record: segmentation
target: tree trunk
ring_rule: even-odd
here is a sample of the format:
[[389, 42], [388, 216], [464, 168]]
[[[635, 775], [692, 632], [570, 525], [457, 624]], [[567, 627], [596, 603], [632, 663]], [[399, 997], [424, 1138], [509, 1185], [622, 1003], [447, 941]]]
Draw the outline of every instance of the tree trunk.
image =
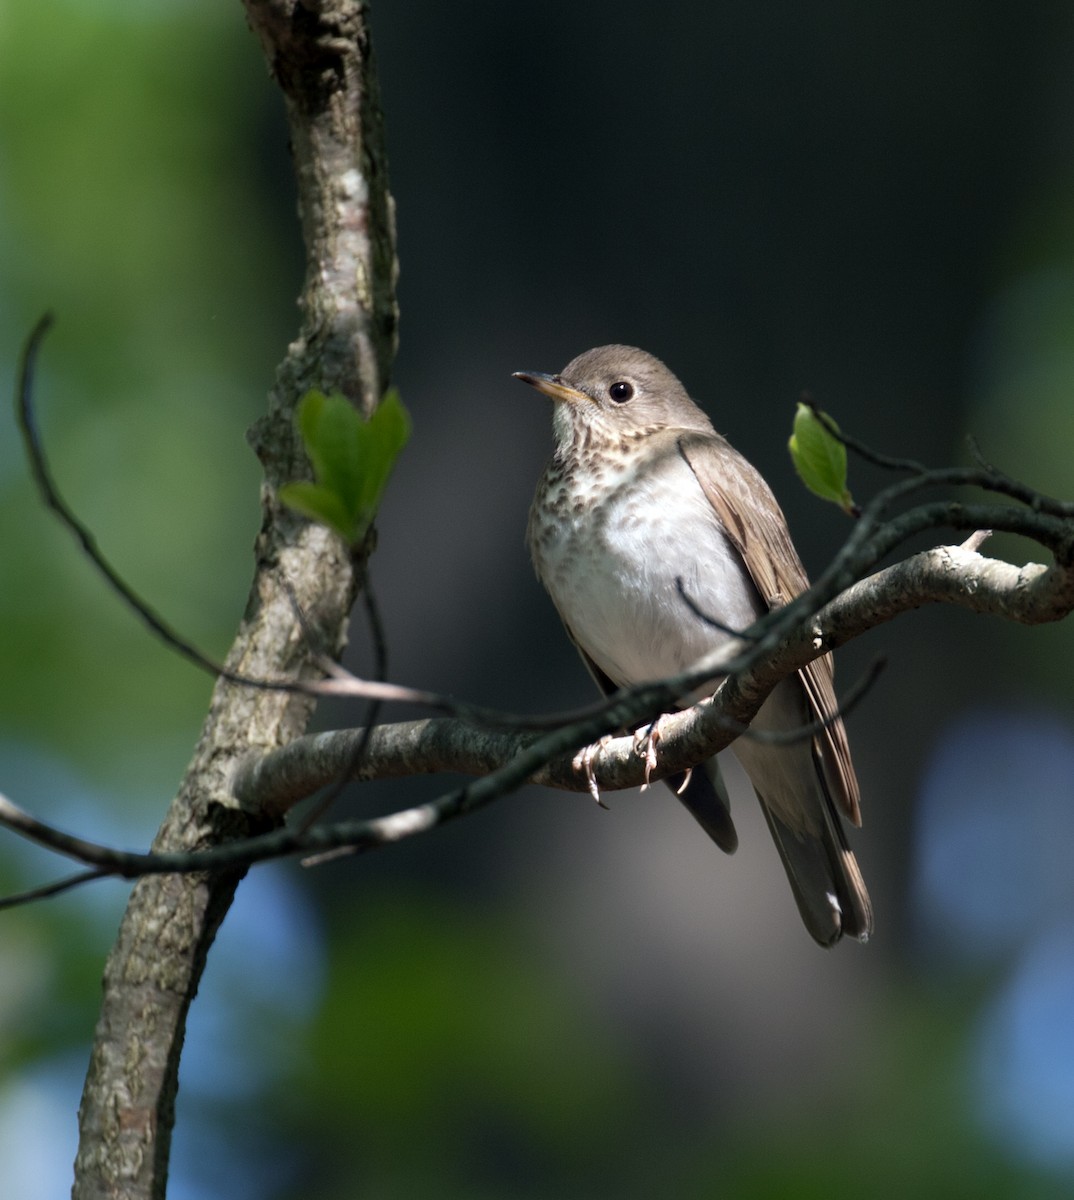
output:
[[[265, 469], [255, 574], [246, 613], [226, 663], [232, 671], [260, 678], [312, 678], [316, 654], [341, 650], [363, 563], [351, 557], [337, 536], [282, 509], [275, 498], [279, 484], [309, 473], [292, 423], [295, 404], [310, 386], [343, 393], [368, 414], [384, 392], [394, 352], [396, 328], [394, 232], [366, 7], [357, 0], [329, 0], [301, 5], [291, 0], [246, 0], [248, 20], [262, 42], [271, 71], [286, 98], [307, 260], [302, 329], [280, 367], [268, 411], [250, 435]], [[227, 912], [243, 872], [208, 876], [170, 875], [143, 878], [135, 885], [105, 970], [103, 1001], [79, 1113], [80, 1135], [73, 1192], [75, 1199], [164, 1197], [185, 1020], [217, 929]], [[240, 687], [220, 680], [190, 765], [153, 845], [158, 849], [187, 850], [207, 847], [258, 831], [254, 818], [238, 810], [229, 788], [230, 770], [240, 754], [282, 746], [303, 732], [313, 708], [308, 696]], [[304, 611], [311, 633], [302, 630], [294, 605]]]

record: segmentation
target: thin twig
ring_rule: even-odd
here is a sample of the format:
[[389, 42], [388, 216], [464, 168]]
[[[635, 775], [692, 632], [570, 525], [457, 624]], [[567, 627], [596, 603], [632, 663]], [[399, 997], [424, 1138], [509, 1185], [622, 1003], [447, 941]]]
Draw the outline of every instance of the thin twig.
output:
[[969, 552], [975, 552], [979, 551], [981, 547], [992, 535], [993, 531], [989, 529], [974, 531], [965, 541], [960, 544], [960, 548]]
[[869, 665], [866, 670], [844, 694], [838, 702], [834, 711], [826, 716], [790, 729], [780, 730], [761, 730], [726, 716], [719, 716], [716, 721], [721, 727], [735, 733], [736, 737], [767, 745], [794, 745], [818, 736], [851, 712], [871, 690], [887, 665], [887, 658], [879, 655]]
[[39, 319], [24, 347], [20, 368], [17, 412], [24, 445], [34, 478], [44, 502], [75, 537], [84, 552], [112, 589], [157, 637], [185, 658], [202, 669], [250, 686], [269, 687], [281, 686], [232, 675], [181, 636], [145, 601], [132, 589], [112, 566], [99, 549], [94, 535], [65, 502], [54, 480], [36, 422], [33, 404], [33, 385], [37, 359], [41, 343], [54, 322], [53, 314], [47, 313]]
[[9, 909], [55, 896], [86, 883], [111, 876], [113, 872], [103, 869], [94, 868], [72, 874], [54, 882], [0, 898], [0, 910]]
[[1034, 511], [1046, 512], [1061, 516], [1074, 516], [1074, 504], [1064, 502], [1021, 484], [985, 458], [974, 435], [967, 435], [966, 441], [971, 455], [994, 484], [997, 490], [1004, 490], [1015, 498], [1019, 499]]
[[746, 641], [755, 640], [755, 636], [748, 630], [744, 631], [736, 629], [720, 621], [701, 608], [686, 591], [684, 580], [681, 576], [677, 576], [675, 581], [677, 593], [698, 619], [716, 630], [734, 638]]
[[799, 399], [808, 407], [831, 435], [864, 460], [887, 470], [907, 472], [918, 475], [927, 474], [929, 470], [925, 465], [915, 460], [891, 456], [875, 451], [859, 440], [841, 430], [827, 413], [817, 405], [810, 393], [804, 392]]
[[[373, 699], [368, 706], [362, 734], [335, 782], [305, 816], [299, 825], [299, 831], [304, 832], [317, 822], [333, 805], [355, 774], [366, 754], [371, 736], [379, 717], [381, 706], [379, 701]], [[387, 647], [383, 625], [373, 592], [367, 567], [364, 571], [360, 583], [360, 591], [373, 645], [374, 657], [374, 672], [377, 680], [382, 682], [387, 672]], [[317, 866], [322, 856], [313, 856], [303, 860], [301, 865], [306, 867]]]

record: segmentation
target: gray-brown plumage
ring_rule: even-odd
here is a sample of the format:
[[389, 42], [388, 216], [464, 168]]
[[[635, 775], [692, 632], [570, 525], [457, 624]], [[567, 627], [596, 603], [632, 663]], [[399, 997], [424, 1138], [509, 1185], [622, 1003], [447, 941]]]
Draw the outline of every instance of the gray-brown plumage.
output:
[[[632, 347], [604, 346], [578, 356], [560, 374], [518, 373], [517, 377], [554, 399], [555, 450], [531, 507], [527, 539], [536, 570], [593, 676], [604, 690], [668, 677], [691, 665], [727, 637], [700, 613], [731, 629], [744, 630], [768, 609], [787, 602], [809, 586], [781, 510], [761, 475], [719, 435], [673, 374], [657, 358]], [[830, 946], [844, 934], [866, 939], [872, 930], [872, 907], [855, 859], [847, 845], [839, 814], [860, 825], [859, 792], [843, 724], [837, 717], [819, 735], [782, 746], [742, 736], [732, 745], [759, 798], [805, 924], [818, 943]], [[836, 714], [832, 658], [827, 654], [776, 687], [758, 713], [751, 728], [786, 731]], [[714, 762], [695, 769], [680, 798], [720, 847], [731, 853], [738, 843], [723, 786]], [[678, 793], [685, 780], [681, 776], [668, 782]], [[682, 600], [678, 580], [698, 611]]]

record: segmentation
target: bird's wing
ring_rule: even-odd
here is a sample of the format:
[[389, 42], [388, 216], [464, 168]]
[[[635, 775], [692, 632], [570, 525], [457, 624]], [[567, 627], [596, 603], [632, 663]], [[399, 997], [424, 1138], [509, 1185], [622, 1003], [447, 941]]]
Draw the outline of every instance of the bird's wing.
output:
[[[693, 472], [730, 540], [742, 556], [748, 571], [764, 602], [771, 608], [785, 604], [809, 587], [808, 577], [791, 540], [785, 517], [763, 477], [719, 435], [686, 433], [678, 439], [679, 451]], [[842, 720], [837, 716], [838, 708], [834, 687], [834, 666], [831, 654], [824, 654], [799, 672], [814, 719], [827, 722], [825, 729], [813, 739], [829, 791], [849, 820], [857, 826], [861, 823], [859, 789]]]

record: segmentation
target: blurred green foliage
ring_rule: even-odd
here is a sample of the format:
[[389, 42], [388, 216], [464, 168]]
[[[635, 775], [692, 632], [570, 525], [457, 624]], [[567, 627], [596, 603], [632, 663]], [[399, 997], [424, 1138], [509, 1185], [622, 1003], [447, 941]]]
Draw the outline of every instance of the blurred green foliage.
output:
[[522, 914], [507, 909], [493, 913], [420, 893], [380, 897], [344, 922], [334, 923], [326, 1001], [304, 1047], [301, 1108], [285, 1099], [280, 1117], [285, 1126], [293, 1122], [313, 1140], [325, 1196], [346, 1196], [358, 1170], [370, 1195], [464, 1195], [483, 1180], [508, 1188], [514, 1172], [528, 1163], [536, 1178], [601, 1182], [592, 1142], [602, 1128], [643, 1112], [643, 1073], [573, 985], [532, 949]]
[[[57, 313], [57, 326], [44, 344], [35, 400], [61, 490], [98, 536], [102, 548], [137, 589], [213, 653], [225, 648], [243, 604], [257, 519], [257, 462], [244, 444], [244, 429], [258, 412], [290, 328], [296, 282], [293, 230], [279, 251], [280, 206], [264, 187], [267, 82], [236, 5], [78, 6], [13, 6], [3, 18], [0, 124], [6, 167], [0, 190], [2, 352], [13, 367], [20, 339], [45, 308]], [[148, 638], [105, 590], [68, 539], [34, 499], [7, 410], [0, 459], [0, 508], [5, 546], [0, 604], [0, 655], [24, 668], [0, 699], [2, 726], [23, 738], [43, 737], [101, 781], [165, 794], [175, 784], [211, 685]], [[117, 764], [110, 736], [125, 728], [135, 757], [151, 738], [157, 771], [138, 761]]]
[[[137, 591], [212, 655], [224, 652], [244, 606], [258, 517], [259, 466], [245, 442], [292, 329], [301, 262], [286, 175], [275, 176], [287, 153], [278, 103], [238, 4], [51, 4], [5, 7], [0, 20], [0, 344], [9, 395], [22, 342], [43, 310], [58, 318], [40, 355], [35, 401], [44, 442], [62, 493], [96, 535], [102, 550]], [[160, 646], [107, 590], [71, 539], [44, 510], [30, 482], [10, 402], [0, 421], [0, 788], [45, 818], [119, 844], [145, 844], [166, 808], [201, 725], [212, 682]], [[0, 925], [0, 1099], [18, 1104], [18, 1084], [39, 1064], [86, 1052], [94, 1023], [103, 962], [129, 889], [110, 884], [80, 896], [3, 915]], [[66, 865], [5, 838], [0, 843], [0, 889], [13, 892], [63, 873]], [[13, 1147], [5, 1146], [0, 1193], [12, 1194]], [[58, 1099], [72, 1133], [78, 1093]]]

